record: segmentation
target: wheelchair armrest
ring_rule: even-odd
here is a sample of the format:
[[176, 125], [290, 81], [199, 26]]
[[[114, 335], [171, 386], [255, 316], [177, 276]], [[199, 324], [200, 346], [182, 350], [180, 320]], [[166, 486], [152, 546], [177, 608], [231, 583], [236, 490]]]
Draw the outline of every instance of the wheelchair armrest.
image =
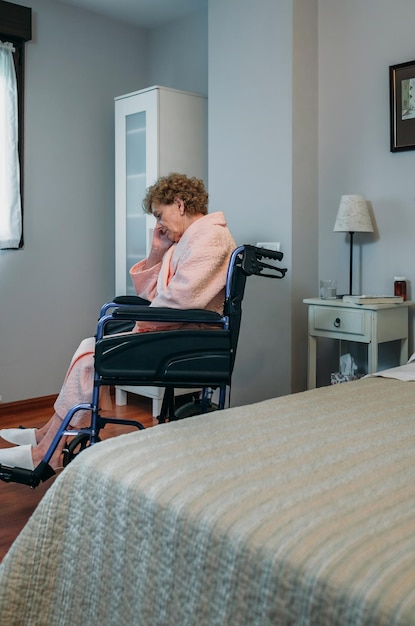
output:
[[99, 320], [100, 319], [107, 314], [109, 310], [112, 310], [118, 306], [130, 306], [134, 305], [147, 306], [150, 304], [150, 301], [135, 295], [124, 295], [122, 296], [116, 296], [113, 300], [102, 305], [99, 316]]
[[222, 323], [222, 316], [217, 312], [201, 309], [176, 309], [165, 307], [149, 307], [145, 306], [131, 307], [123, 307], [115, 309], [112, 313], [112, 318], [118, 320], [153, 321], [168, 322], [191, 323], [218, 324]]
[[134, 306], [138, 305], [143, 306], [148, 306], [151, 302], [147, 300], [138, 296], [132, 295], [124, 295], [122, 296], [116, 296], [113, 300], [113, 304]]

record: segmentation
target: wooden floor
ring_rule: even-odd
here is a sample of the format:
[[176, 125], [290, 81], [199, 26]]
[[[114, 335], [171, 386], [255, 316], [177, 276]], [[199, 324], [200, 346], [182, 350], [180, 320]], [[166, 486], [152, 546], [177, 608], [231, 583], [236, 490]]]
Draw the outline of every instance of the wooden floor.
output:
[[[12, 543], [28, 520], [46, 491], [53, 483], [55, 477], [53, 477], [32, 490], [29, 486], [0, 481], [0, 562]], [[0, 428], [11, 428], [20, 426], [29, 427], [38, 427], [45, 423], [52, 414], [53, 397], [0, 405]], [[146, 428], [153, 425], [150, 400], [142, 397], [129, 394], [127, 406], [115, 407], [113, 415], [120, 418], [134, 419], [140, 421]], [[134, 429], [123, 426], [107, 425], [101, 432], [102, 439], [124, 433]], [[0, 438], [0, 448], [11, 445]]]

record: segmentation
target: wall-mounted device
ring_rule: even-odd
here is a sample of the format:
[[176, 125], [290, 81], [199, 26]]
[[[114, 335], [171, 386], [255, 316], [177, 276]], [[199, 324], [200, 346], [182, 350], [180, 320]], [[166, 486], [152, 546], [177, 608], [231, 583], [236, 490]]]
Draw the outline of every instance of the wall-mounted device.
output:
[[280, 251], [280, 242], [259, 242], [255, 244], [257, 245], [255, 246], [260, 247], [275, 251]]

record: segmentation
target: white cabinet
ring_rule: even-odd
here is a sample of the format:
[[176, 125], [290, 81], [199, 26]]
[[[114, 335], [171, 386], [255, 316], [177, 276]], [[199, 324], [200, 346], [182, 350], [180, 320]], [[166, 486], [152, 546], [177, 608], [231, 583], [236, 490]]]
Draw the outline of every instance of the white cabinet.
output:
[[154, 183], [158, 177], [175, 171], [207, 180], [207, 99], [201, 96], [161, 87], [153, 87], [123, 96], [115, 99], [115, 182], [116, 204], [116, 295], [134, 294], [129, 272], [130, 266], [145, 257], [151, 243], [153, 220], [152, 216], [144, 214], [141, 204], [147, 187]]
[[[178, 172], [204, 179], [207, 184], [207, 99], [199, 95], [156, 86], [119, 97], [115, 99], [115, 242], [116, 252], [115, 285], [116, 295], [134, 294], [134, 290], [128, 272], [132, 265], [146, 256], [151, 244], [154, 217], [144, 214], [141, 204], [146, 192], [146, 188], [155, 182], [158, 177], [174, 172]], [[158, 416], [161, 390], [152, 388], [124, 388], [117, 391], [117, 404], [125, 404], [125, 390], [132, 391], [153, 398], [153, 414]]]

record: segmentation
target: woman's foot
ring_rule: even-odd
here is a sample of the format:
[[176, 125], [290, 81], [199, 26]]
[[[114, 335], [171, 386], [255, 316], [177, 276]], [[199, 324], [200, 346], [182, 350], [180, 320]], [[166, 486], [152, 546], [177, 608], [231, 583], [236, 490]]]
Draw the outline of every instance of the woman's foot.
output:
[[[0, 449], [0, 464], [10, 467], [17, 467], [32, 470], [42, 462], [50, 447], [63, 421], [55, 414], [47, 424], [38, 430], [34, 429], [30, 429], [35, 431], [38, 444], [31, 446], [30, 444], [20, 445], [16, 447]], [[62, 436], [59, 440], [55, 450], [48, 464], [54, 471], [62, 467], [62, 456], [66, 441], [66, 437]], [[28, 429], [7, 429], [15, 431], [19, 430], [24, 434]]]
[[[43, 461], [45, 456], [49, 451], [51, 445], [55, 437], [62, 425], [62, 420], [55, 414], [47, 424], [39, 431], [45, 431], [42, 438], [39, 442], [37, 447], [32, 448], [32, 456], [35, 467], [36, 467]], [[66, 441], [66, 436], [61, 436], [53, 453], [48, 463], [50, 467], [54, 470], [62, 467], [63, 463], [62, 456]]]
[[[0, 465], [3, 465], [7, 467], [14, 467], [33, 471], [43, 460], [47, 450], [42, 451], [27, 444], [13, 447], [0, 449]], [[61, 468], [63, 464], [62, 459], [62, 450], [63, 444], [59, 444], [58, 448], [53, 454], [49, 462], [50, 467], [54, 470]]]
[[37, 429], [33, 428], [11, 428], [9, 429], [4, 429], [0, 430], [0, 437], [9, 442], [20, 446], [25, 445], [29, 445], [34, 447], [38, 446], [36, 434]]
[[0, 449], [0, 464], [9, 467], [15, 467], [33, 471], [35, 467], [32, 455], [32, 446], [28, 444], [10, 448]]
[[23, 427], [0, 430], [0, 437], [7, 441], [16, 445], [24, 445], [29, 444], [33, 447], [38, 446], [48, 432], [51, 425], [56, 423], [53, 415], [46, 424], [39, 428], [21, 428]]

